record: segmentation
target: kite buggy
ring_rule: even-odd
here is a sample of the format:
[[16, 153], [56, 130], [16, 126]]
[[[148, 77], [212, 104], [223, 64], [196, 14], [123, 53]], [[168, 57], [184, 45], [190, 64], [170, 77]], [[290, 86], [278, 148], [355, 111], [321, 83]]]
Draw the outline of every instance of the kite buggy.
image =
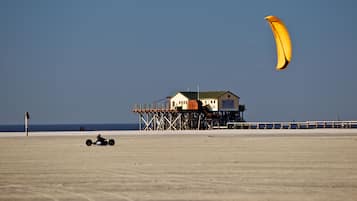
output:
[[93, 142], [91, 139], [87, 139], [86, 141], [86, 145], [88, 146], [95, 145], [104, 146], [108, 145], [113, 146], [115, 144], [115, 140], [114, 139], [110, 139], [108, 140], [101, 136], [101, 134], [98, 134], [97, 137], [96, 141]]

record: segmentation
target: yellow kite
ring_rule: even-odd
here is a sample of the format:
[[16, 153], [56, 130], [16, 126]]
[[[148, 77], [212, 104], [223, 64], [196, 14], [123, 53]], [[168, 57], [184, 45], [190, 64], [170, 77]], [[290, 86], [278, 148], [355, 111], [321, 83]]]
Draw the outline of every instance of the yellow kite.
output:
[[285, 69], [290, 62], [292, 57], [292, 46], [290, 37], [287, 29], [283, 22], [277, 17], [275, 16], [268, 16], [264, 18], [269, 22], [269, 23], [273, 33], [275, 39], [277, 52], [277, 63], [276, 68], [277, 70], [281, 70]]

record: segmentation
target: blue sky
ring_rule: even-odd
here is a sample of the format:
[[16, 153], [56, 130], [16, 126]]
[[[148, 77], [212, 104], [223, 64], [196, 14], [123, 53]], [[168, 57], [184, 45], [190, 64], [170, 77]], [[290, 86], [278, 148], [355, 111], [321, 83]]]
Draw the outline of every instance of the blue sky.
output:
[[[357, 119], [357, 67], [356, 63], [357, 51], [357, 2], [352, 0], [330, 1], [319, 0], [311, 1], [304, 0], [294, 1], [277, 0], [267, 1], [252, 0], [248, 1], [143, 1], [39, 0], [30, 1], [4, 0], [0, 2], [0, 124], [22, 124], [24, 112], [29, 111], [31, 115], [31, 122], [39, 124], [68, 123], [126, 123], [137, 122], [137, 116], [130, 111], [134, 103], [150, 103], [180, 91], [189, 89], [194, 90], [199, 86], [201, 91], [208, 90], [230, 90], [241, 97], [241, 103], [246, 104], [247, 110], [245, 114], [246, 119], [252, 121], [263, 120], [316, 120]], [[275, 43], [269, 26], [263, 18], [267, 15], [276, 15], [284, 21], [290, 32], [293, 44], [293, 59], [287, 70], [280, 72], [275, 71], [276, 57]]]

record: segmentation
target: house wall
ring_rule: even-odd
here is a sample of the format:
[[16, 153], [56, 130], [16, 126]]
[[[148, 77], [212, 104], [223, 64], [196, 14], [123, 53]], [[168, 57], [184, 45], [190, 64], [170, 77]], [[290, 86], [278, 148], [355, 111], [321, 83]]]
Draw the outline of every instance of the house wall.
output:
[[178, 107], [182, 107], [183, 110], [187, 110], [188, 106], [188, 98], [187, 98], [180, 93], [177, 93], [175, 96], [170, 99], [170, 109], [172, 109], [172, 110], [177, 108]]
[[218, 107], [219, 111], [237, 111], [239, 108], [239, 98], [235, 95], [232, 93], [228, 92], [218, 98]]
[[202, 105], [202, 106], [206, 106], [208, 105], [212, 112], [213, 111], [218, 111], [218, 99], [201, 99]]

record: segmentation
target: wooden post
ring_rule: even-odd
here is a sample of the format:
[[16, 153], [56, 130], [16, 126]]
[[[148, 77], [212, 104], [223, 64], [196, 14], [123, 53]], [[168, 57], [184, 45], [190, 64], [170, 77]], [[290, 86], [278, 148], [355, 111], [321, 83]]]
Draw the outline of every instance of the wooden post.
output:
[[24, 118], [25, 120], [25, 128], [26, 136], [28, 136], [28, 129], [29, 131], [28, 126], [28, 122], [30, 118], [29, 112], [25, 112]]

